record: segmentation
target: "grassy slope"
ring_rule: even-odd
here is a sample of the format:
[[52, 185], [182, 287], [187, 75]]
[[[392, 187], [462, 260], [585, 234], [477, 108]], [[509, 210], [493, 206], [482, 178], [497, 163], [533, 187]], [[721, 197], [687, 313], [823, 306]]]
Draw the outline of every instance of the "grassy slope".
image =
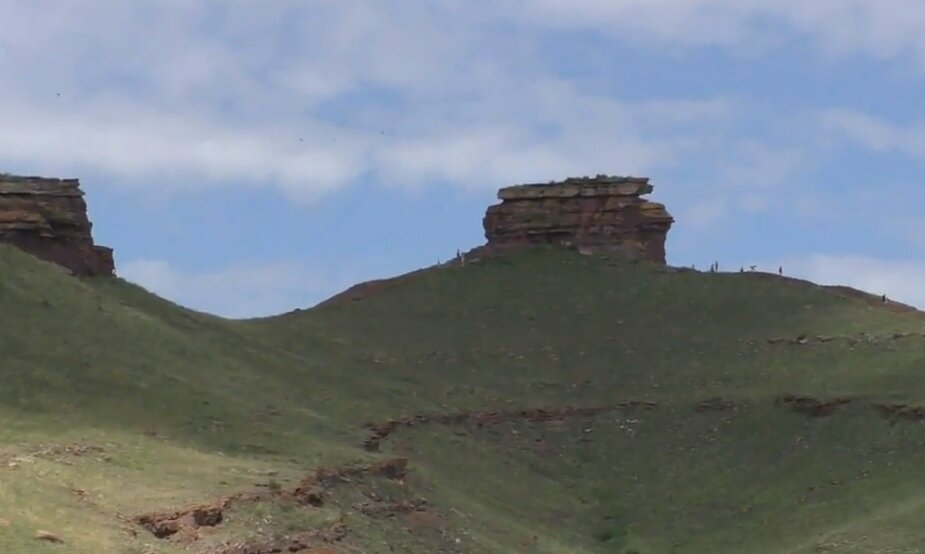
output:
[[[114, 515], [172, 508], [254, 486], [270, 468], [284, 485], [316, 466], [375, 458], [359, 448], [363, 423], [417, 412], [565, 405], [600, 405], [622, 400], [657, 400], [652, 412], [615, 414], [546, 425], [512, 422], [482, 430], [427, 426], [398, 432], [382, 449], [410, 457], [412, 473], [401, 494], [427, 497], [438, 517], [433, 529], [401, 520], [374, 520], [354, 514], [357, 490], [343, 489], [325, 510], [287, 510], [274, 516], [281, 527], [310, 526], [345, 515], [353, 533], [344, 549], [387, 553], [386, 543], [404, 552], [672, 552], [918, 552], [922, 545], [915, 516], [925, 499], [922, 429], [911, 423], [892, 424], [861, 403], [828, 418], [808, 418], [773, 404], [780, 394], [863, 396], [871, 401], [925, 403], [920, 377], [924, 339], [883, 340], [869, 343], [767, 344], [770, 337], [923, 331], [923, 320], [879, 309], [820, 288], [759, 275], [675, 273], [562, 252], [538, 251], [467, 266], [434, 269], [357, 301], [343, 301], [270, 319], [233, 322], [183, 310], [121, 281], [79, 281], [9, 248], [0, 247], [0, 377], [0, 462], [15, 460], [15, 470], [0, 465], [0, 552], [57, 551], [31, 538], [37, 528], [53, 530], [68, 540], [68, 552], [171, 552], [177, 547], [141, 533], [132, 539]], [[105, 454], [74, 457], [70, 466], [34, 453], [48, 444], [101, 445]], [[268, 515], [241, 510], [205, 541], [254, 533], [254, 521]], [[719, 396], [744, 404], [737, 411], [694, 413], [696, 401]]]

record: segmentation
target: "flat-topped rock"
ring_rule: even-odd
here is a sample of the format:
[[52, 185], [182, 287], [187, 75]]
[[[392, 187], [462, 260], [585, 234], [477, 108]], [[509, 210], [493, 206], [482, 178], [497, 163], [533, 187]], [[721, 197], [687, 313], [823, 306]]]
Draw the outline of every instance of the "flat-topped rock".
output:
[[88, 218], [84, 194], [77, 179], [58, 179], [28, 176], [19, 176], [0, 173], [0, 242], [11, 244], [39, 258], [59, 265], [80, 276], [112, 276], [114, 272], [113, 252], [110, 248], [95, 245], [92, 236], [92, 225]]
[[649, 183], [649, 178], [600, 176], [596, 177], [571, 178], [558, 182], [516, 185], [503, 188], [498, 191], [498, 199], [505, 200], [548, 198], [592, 197], [599, 196], [620, 196], [635, 197], [652, 192], [653, 188]]
[[60, 196], [83, 196], [83, 192], [79, 188], [79, 181], [75, 179], [58, 179], [29, 176], [18, 176], [6, 174], [0, 174], [0, 195]]
[[489, 249], [500, 250], [538, 244], [553, 244], [577, 248], [584, 252], [603, 252], [620, 255], [633, 259], [645, 259], [665, 264], [665, 240], [674, 220], [662, 204], [649, 201], [641, 197], [653, 190], [648, 178], [599, 175], [594, 177], [571, 178], [558, 182], [517, 185], [500, 189], [498, 197], [502, 202], [488, 208], [483, 222]]

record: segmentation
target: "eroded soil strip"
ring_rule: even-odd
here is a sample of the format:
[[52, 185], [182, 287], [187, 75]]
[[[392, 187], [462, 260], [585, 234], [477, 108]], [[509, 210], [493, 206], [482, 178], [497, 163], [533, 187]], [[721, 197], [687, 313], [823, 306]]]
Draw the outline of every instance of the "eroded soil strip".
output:
[[[478, 428], [514, 421], [541, 422], [561, 421], [577, 417], [597, 416], [603, 413], [638, 408], [650, 410], [660, 405], [653, 401], [627, 401], [608, 406], [576, 408], [577, 407], [524, 409], [503, 411], [491, 410], [462, 412], [447, 414], [435, 413], [401, 417], [378, 423], [371, 423], [364, 426], [371, 431], [363, 444], [367, 450], [378, 450], [382, 442], [402, 427], [407, 428], [428, 424], [449, 425], [473, 425]], [[891, 420], [901, 419], [925, 422], [925, 406], [920, 406], [898, 403], [889, 404], [872, 402], [862, 396], [845, 396], [823, 397], [788, 394], [774, 398], [774, 404], [811, 417], [825, 417], [851, 405], [863, 405], [874, 409]], [[696, 402], [693, 406], [695, 412], [719, 412], [743, 410], [752, 405], [751, 401], [719, 397], [713, 397]]]
[[[811, 417], [827, 417], [850, 405], [861, 405], [875, 410], [883, 417], [893, 422], [902, 420], [925, 423], [925, 406], [921, 406], [898, 403], [887, 403], [871, 402], [861, 397], [853, 396], [842, 396], [823, 398], [809, 396], [785, 395], [775, 398], [775, 405], [787, 407], [796, 412]], [[702, 401], [695, 406], [695, 412], [739, 410], [747, 406], [744, 402], [734, 401], [721, 398], [715, 398]]]
[[[821, 344], [832, 342], [846, 342], [852, 345], [866, 343], [881, 343], [909, 338], [921, 339], [925, 338], [925, 333], [902, 332], [882, 335], [875, 335], [867, 333], [863, 333], [856, 335], [837, 335], [833, 336], [819, 335], [814, 336], [804, 335], [789, 338], [783, 337], [764, 339], [769, 344], [789, 344], [798, 345]], [[752, 344], [760, 341], [751, 340]]]
[[[449, 425], [473, 425], [478, 428], [514, 421], [543, 422], [560, 421], [577, 417], [595, 416], [603, 413], [638, 408], [647, 410], [655, 408], [658, 404], [652, 401], [628, 401], [613, 405], [600, 407], [584, 407], [544, 408], [498, 411], [473, 411], [448, 414], [422, 414], [397, 418], [378, 423], [367, 424], [370, 433], [362, 444], [367, 451], [378, 451], [383, 441], [393, 435], [398, 429], [416, 427], [428, 424]], [[840, 409], [862, 401], [860, 397], [844, 396], [827, 398], [793, 395], [783, 395], [775, 399], [774, 403], [810, 417], [825, 417], [833, 414]], [[868, 403], [867, 405], [892, 420], [901, 419], [925, 422], [925, 407], [897, 404]], [[719, 398], [711, 398], [695, 403], [694, 408], [695, 412], [732, 411], [747, 408], [748, 402]]]
[[321, 468], [308, 475], [292, 488], [274, 492], [260, 492], [240, 493], [224, 497], [214, 502], [171, 512], [153, 512], [137, 516], [134, 521], [159, 538], [168, 538], [183, 530], [194, 530], [200, 527], [213, 527], [222, 523], [225, 510], [234, 505], [273, 499], [290, 499], [303, 506], [322, 507], [325, 501], [326, 493], [332, 488], [355, 477], [366, 476], [383, 477], [392, 480], [402, 480], [407, 472], [407, 458], [394, 458], [385, 461], [368, 464], [355, 464], [329, 468]]
[[878, 403], [871, 405], [876, 409], [885, 417], [893, 421], [901, 419], [922, 423], [925, 423], [925, 407], [902, 404], [887, 404]]
[[788, 406], [793, 410], [804, 415], [815, 417], [823, 417], [831, 415], [841, 408], [853, 403], [859, 399], [852, 397], [838, 397], [823, 399], [805, 396], [786, 395], [779, 397], [775, 400], [775, 404]]
[[590, 407], [537, 408], [531, 409], [507, 410], [471, 411], [448, 414], [423, 414], [401, 417], [377, 423], [370, 423], [365, 426], [371, 431], [362, 444], [367, 451], [378, 451], [383, 440], [391, 436], [400, 428], [416, 427], [428, 424], [451, 425], [473, 425], [479, 428], [514, 421], [543, 422], [560, 421], [577, 417], [595, 416], [603, 413], [636, 408], [649, 409], [653, 408], [658, 404], [651, 401], [628, 401], [606, 406]]

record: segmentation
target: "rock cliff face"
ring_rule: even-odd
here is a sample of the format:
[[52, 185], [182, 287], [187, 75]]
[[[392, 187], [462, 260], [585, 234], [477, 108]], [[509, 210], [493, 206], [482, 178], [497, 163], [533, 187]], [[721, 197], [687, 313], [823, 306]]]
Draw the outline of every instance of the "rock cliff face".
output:
[[584, 252], [603, 252], [620, 254], [632, 259], [645, 259], [665, 264], [665, 241], [673, 219], [662, 204], [648, 201], [640, 197], [654, 190], [647, 178], [599, 176], [594, 177], [570, 178], [560, 182], [519, 185], [502, 188], [498, 194], [501, 203], [489, 207], [483, 222], [489, 250], [500, 250], [538, 244], [553, 244], [574, 247]]
[[9, 243], [41, 259], [61, 265], [77, 276], [112, 276], [114, 272], [113, 249], [95, 245], [91, 233], [92, 225], [87, 216], [87, 208], [77, 179], [53, 179], [37, 177], [26, 177], [0, 174], [0, 242]]

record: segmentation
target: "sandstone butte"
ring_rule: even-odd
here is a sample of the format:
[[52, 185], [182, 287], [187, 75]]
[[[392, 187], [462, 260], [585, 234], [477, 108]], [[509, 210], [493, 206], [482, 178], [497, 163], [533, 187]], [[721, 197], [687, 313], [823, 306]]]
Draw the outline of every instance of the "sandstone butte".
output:
[[[509, 249], [533, 245], [549, 244], [577, 248], [580, 252], [616, 254], [631, 259], [643, 259], [662, 264], [666, 263], [665, 242], [673, 220], [664, 205], [641, 198], [654, 190], [648, 178], [598, 175], [541, 184], [522, 184], [503, 188], [497, 193], [501, 203], [489, 207], [483, 220], [487, 244], [472, 251], [475, 256], [502, 252]], [[94, 244], [84, 196], [78, 180], [18, 176], [0, 173], [0, 241], [11, 244], [41, 259], [58, 264], [78, 276], [114, 276], [113, 249]]]
[[673, 220], [664, 205], [641, 198], [653, 190], [648, 178], [598, 175], [594, 177], [569, 178], [558, 182], [509, 186], [499, 190], [498, 197], [502, 203], [489, 206], [483, 221], [487, 244], [477, 250], [485, 253], [538, 244], [551, 244], [575, 248], [584, 253], [600, 253], [615, 254], [631, 259], [643, 259], [662, 264], [666, 263], [665, 242]]
[[112, 249], [94, 244], [91, 232], [92, 225], [88, 218], [84, 194], [77, 179], [59, 179], [18, 176], [0, 173], [0, 242], [11, 244], [39, 258], [59, 265], [79, 276], [114, 276], [114, 262]]

